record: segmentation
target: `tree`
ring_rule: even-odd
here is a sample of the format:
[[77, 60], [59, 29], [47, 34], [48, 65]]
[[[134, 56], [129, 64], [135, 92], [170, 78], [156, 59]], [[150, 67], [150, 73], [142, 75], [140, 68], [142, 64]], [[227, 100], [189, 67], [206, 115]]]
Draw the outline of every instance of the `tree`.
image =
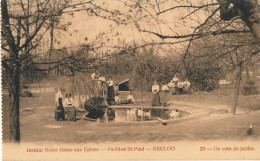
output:
[[260, 8], [258, 0], [239, 0], [241, 1], [233, 0], [218, 0], [218, 2], [220, 6], [220, 16], [222, 20], [227, 21], [231, 20], [232, 19], [237, 16], [241, 18], [242, 20], [247, 26], [250, 30], [255, 36], [259, 44], [260, 44], [260, 30], [259, 32], [260, 24]]
[[[180, 25], [184, 27], [191, 24], [185, 24], [187, 20], [192, 21], [196, 24], [188, 27], [194, 28], [194, 30], [187, 30], [188, 34], [184, 34], [179, 31], [174, 30], [176, 34], [172, 35], [169, 34], [165, 35], [163, 33], [164, 28], [161, 27], [159, 30], [155, 31], [144, 29], [139, 23], [138, 25], [141, 31], [150, 33], [155, 35], [163, 39], [173, 39], [194, 38], [204, 36], [211, 34], [213, 35], [231, 33], [246, 33], [246, 30], [238, 30], [241, 29], [238, 24], [235, 20], [239, 18], [247, 25], [250, 30], [256, 37], [259, 41], [259, 23], [260, 15], [259, 17], [260, 9], [259, 4], [257, 0], [242, 0], [238, 1], [234, 0], [216, 0], [219, 2], [209, 1], [204, 2], [202, 1], [190, 1], [192, 0], [178, 1], [176, 0], [171, 3], [168, 1], [156, 1], [156, 3], [152, 3], [149, 1], [146, 2], [142, 1], [135, 1], [135, 4], [127, 4], [133, 8], [138, 8], [142, 19], [149, 16], [148, 22], [156, 24], [161, 26], [166, 24], [160, 16], [160, 15], [171, 14], [175, 13], [176, 15], [174, 18], [172, 15], [172, 19], [177, 20], [181, 20], [176, 22], [175, 26]], [[208, 28], [208, 32], [202, 33], [198, 33], [199, 29]], [[223, 21], [231, 21], [232, 22], [227, 23], [223, 23]], [[137, 23], [138, 19], [131, 18]], [[154, 8], [149, 10], [147, 7]], [[182, 14], [176, 14], [181, 11]], [[220, 11], [220, 14], [217, 12]], [[171, 26], [167, 26], [170, 28]]]
[[[140, 48], [150, 45], [157, 46], [168, 45], [169, 49], [172, 45], [181, 44], [186, 46], [185, 54], [181, 62], [185, 65], [185, 61], [194, 40], [209, 36], [223, 35], [228, 33], [233, 34], [243, 34], [251, 32], [255, 35], [256, 39], [259, 45], [259, 5], [257, 0], [218, 0], [218, 2], [210, 1], [196, 1], [188, 0], [180, 1], [176, 0], [172, 1], [167, 1], [154, 0], [156, 1], [145, 0], [119, 1], [121, 10], [115, 9], [110, 11], [107, 7], [101, 8], [102, 4], [100, 5], [95, 4], [93, 0], [77, 3], [67, 0], [56, 2], [59, 4], [54, 7], [50, 0], [46, 1], [40, 0], [19, 0], [11, 1], [1, 0], [2, 18], [2, 43], [3, 55], [2, 64], [9, 78], [9, 88], [11, 92], [10, 117], [10, 141], [20, 141], [19, 116], [19, 99], [20, 77], [21, 73], [32, 66], [37, 67], [37, 64], [55, 64], [48, 69], [57, 67], [61, 64], [72, 71], [82, 68], [88, 68], [88, 65], [97, 59], [89, 59], [86, 66], [81, 67], [80, 58], [79, 54], [74, 55], [69, 55], [57, 61], [40, 62], [35, 62], [36, 53], [35, 49], [39, 44], [45, 34], [51, 29], [50, 34], [53, 38], [53, 33], [56, 21], [65, 12], [73, 13], [77, 11], [84, 10], [91, 16], [97, 16], [125, 25], [130, 24], [134, 24], [139, 31], [143, 33], [147, 33], [153, 36], [149, 42], [145, 42], [136, 48]], [[165, 13], [174, 13], [171, 17], [173, 21], [169, 23], [166, 18]], [[242, 26], [242, 21], [250, 30]], [[64, 11], [69, 8], [76, 8], [69, 11]], [[259, 51], [251, 54], [258, 55]], [[184, 11], [181, 15], [178, 11]], [[77, 10], [77, 6], [82, 7]], [[181, 26], [181, 30], [176, 29]], [[54, 43], [52, 40], [50, 46]], [[193, 23], [187, 24], [189, 22]]]
[[[121, 13], [123, 14], [127, 14], [130, 22], [135, 23], [137, 28], [141, 32], [151, 34], [161, 39], [161, 41], [154, 41], [150, 43], [159, 45], [166, 44], [180, 44], [185, 45], [186, 50], [182, 60], [183, 66], [186, 68], [185, 60], [190, 53], [190, 50], [192, 46], [192, 42], [206, 37], [211, 38], [221, 35], [240, 34], [240, 40], [242, 36], [250, 32], [254, 35], [256, 43], [260, 44], [259, 30], [260, 26], [260, 8], [257, 0], [239, 0], [196, 1], [188, 0], [180, 1], [176, 0], [172, 1], [162, 1], [158, 0], [152, 1], [148, 0], [144, 1], [137, 0], [128, 2], [124, 1], [125, 5], [130, 8], [128, 13]], [[239, 94], [237, 89], [234, 94], [234, 100], [233, 107], [231, 111], [235, 114], [236, 101], [235, 97]], [[235, 49], [233, 52], [240, 47], [241, 47], [247, 44], [238, 44], [232, 43], [229, 48], [230, 50], [232, 45]], [[257, 50], [251, 53], [247, 52], [248, 56], [256, 56], [259, 52], [259, 45]], [[242, 70], [240, 66], [245, 63], [242, 61], [236, 64], [237, 67]], [[217, 59], [220, 58], [213, 54], [211, 55]], [[225, 55], [231, 51], [226, 52], [221, 53]], [[237, 81], [237, 85], [239, 85], [239, 81]], [[255, 43], [253, 39], [252, 44]], [[204, 54], [209, 54], [208, 52]], [[238, 79], [240, 74], [238, 74]]]
[[21, 73], [32, 66], [34, 64], [33, 59], [34, 55], [32, 54], [34, 50], [38, 45], [45, 33], [49, 30], [50, 26], [48, 22], [49, 18], [55, 16], [61, 16], [63, 10], [69, 6], [67, 1], [60, 2], [62, 5], [54, 11], [49, 8], [50, 1], [21, 1], [13, 1], [11, 2], [4, 0], [1, 1], [2, 17], [2, 49], [4, 50], [2, 60], [2, 64], [8, 75], [9, 83], [9, 88], [11, 92], [10, 99], [11, 99], [9, 108], [10, 122], [10, 136], [9, 138], [11, 142], [20, 142], [19, 106], [20, 78]]
[[[52, 1], [36, 0], [20, 0], [8, 1], [5, 0], [1, 1], [2, 19], [1, 27], [3, 56], [2, 59], [3, 70], [7, 73], [9, 85], [10, 95], [9, 115], [10, 121], [10, 136], [9, 138], [11, 142], [19, 142], [20, 140], [19, 106], [20, 78], [23, 72], [33, 67], [38, 70], [49, 70], [58, 66], [62, 65], [69, 69], [76, 68], [77, 70], [80, 61], [77, 53], [74, 55], [69, 55], [57, 61], [48, 60], [44, 62], [38, 62], [41, 58], [35, 50], [39, 45], [45, 34], [51, 29], [50, 33], [53, 38], [53, 31], [55, 27], [59, 27], [57, 22], [64, 12], [71, 13], [76, 12], [78, 6], [82, 6], [85, 4], [91, 4], [92, 1], [79, 2], [77, 3], [68, 0], [60, 1], [56, 1], [55, 8], [51, 2]], [[39, 68], [39, 65], [46, 65], [53, 64], [46, 69]], [[90, 62], [95, 61], [95, 58], [86, 63], [88, 66]], [[69, 8], [73, 8], [68, 11]]]
[[[242, 72], [249, 64], [253, 63], [252, 61], [253, 57], [258, 57], [254, 54], [258, 53], [259, 47], [255, 39], [252, 34], [248, 33], [249, 34], [230, 34], [214, 36], [214, 40], [212, 37], [205, 37], [198, 40], [193, 41], [188, 55], [186, 56], [185, 63], [190, 71], [197, 68], [199, 66], [205, 67], [214, 70], [214, 67], [217, 67], [217, 71], [200, 73], [199, 76], [207, 75], [212, 73], [212, 79], [216, 81], [216, 85], [218, 85], [219, 79], [226, 79], [225, 75], [232, 72], [235, 76], [234, 82], [234, 93], [233, 102], [231, 110], [232, 113], [235, 113], [236, 109], [239, 91], [241, 76]], [[198, 75], [193, 72], [188, 72], [192, 75]], [[243, 35], [243, 39], [239, 38]]]
[[[63, 23], [61, 23], [61, 16], [59, 15], [55, 15], [51, 16], [49, 20], [50, 28], [50, 44], [49, 53], [49, 57], [51, 57], [52, 51], [54, 48], [54, 36], [55, 30], [67, 31], [67, 29], [71, 24], [71, 22]], [[53, 10], [53, 12], [54, 12], [60, 8], [61, 8], [63, 4], [56, 0], [53, 0], [51, 3], [51, 10]]]
[[[257, 0], [223, 0], [199, 1], [185, 0], [181, 1], [175, 0], [171, 1], [167, 0], [157, 0], [153, 1], [149, 0], [136, 0], [128, 1], [121, 1], [125, 8], [124, 10], [119, 10], [117, 16], [113, 20], [122, 24], [135, 24], [136, 28], [142, 33], [147, 33], [153, 36], [149, 43], [146, 40], [142, 46], [151, 45], [171, 45], [180, 44], [185, 46], [185, 53], [181, 62], [187, 72], [185, 61], [190, 52], [192, 46], [192, 42], [206, 37], [213, 39], [220, 35], [240, 35], [239, 39], [250, 32], [254, 35], [255, 41], [253, 40], [251, 44], [260, 43], [259, 31], [260, 15], [260, 7]], [[249, 46], [247, 42], [244, 44], [238, 44], [233, 43], [228, 47], [224, 47], [226, 52], [221, 52], [223, 55], [211, 54], [216, 59], [221, 58], [231, 52], [236, 52], [240, 47]], [[249, 57], [257, 55], [260, 51], [258, 46], [257, 50], [251, 53], [247, 52]], [[245, 65], [245, 61], [241, 59], [241, 62], [236, 63], [236, 67], [240, 69], [242, 64]], [[234, 106], [231, 113], [235, 113]], [[235, 98], [238, 93], [234, 93]], [[156, 39], [156, 37], [162, 39], [160, 40]], [[234, 91], [238, 92], [239, 90]]]

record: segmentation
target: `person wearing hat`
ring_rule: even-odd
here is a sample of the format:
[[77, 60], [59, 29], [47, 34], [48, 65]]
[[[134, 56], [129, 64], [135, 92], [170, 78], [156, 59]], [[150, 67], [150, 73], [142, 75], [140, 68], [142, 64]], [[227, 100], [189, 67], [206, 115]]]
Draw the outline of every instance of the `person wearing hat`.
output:
[[57, 92], [55, 101], [56, 103], [55, 118], [58, 122], [60, 118], [63, 120], [65, 120], [65, 114], [63, 104], [63, 98], [62, 91], [64, 91], [61, 87]]
[[76, 121], [76, 111], [73, 98], [72, 99], [71, 94], [66, 94], [66, 97], [64, 101], [63, 105], [66, 109], [67, 113], [67, 119], [70, 121]]

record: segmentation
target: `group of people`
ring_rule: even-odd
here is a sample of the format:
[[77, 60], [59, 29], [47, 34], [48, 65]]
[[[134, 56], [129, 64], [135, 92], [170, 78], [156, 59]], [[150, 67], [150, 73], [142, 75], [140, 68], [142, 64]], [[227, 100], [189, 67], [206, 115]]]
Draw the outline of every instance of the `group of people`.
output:
[[113, 81], [111, 76], [110, 75], [107, 81], [103, 74], [97, 73], [95, 72], [91, 74], [92, 88], [92, 95], [95, 96], [99, 96], [103, 97], [107, 100], [108, 104], [111, 104], [111, 102], [115, 102], [115, 96], [114, 85], [114, 81]]
[[[91, 74], [92, 91], [93, 96], [102, 96], [106, 100], [109, 105], [114, 104], [122, 104], [135, 103], [135, 100], [131, 91], [129, 91], [129, 93], [126, 99], [120, 99], [119, 93], [117, 89], [116, 92], [114, 88], [114, 83], [111, 77], [110, 76], [106, 82], [106, 80], [103, 74], [97, 74], [94, 72], [95, 73]], [[154, 85], [152, 87], [152, 103], [151, 101], [152, 106], [159, 106], [161, 105], [166, 106], [167, 104], [167, 93], [176, 94], [184, 92], [189, 90], [191, 83], [187, 80], [182, 82], [178, 79], [176, 75], [174, 75], [174, 77], [167, 85], [164, 81], [160, 89], [160, 87], [157, 81], [154, 81]], [[56, 95], [56, 106], [55, 119], [58, 120], [60, 119], [65, 120], [65, 109], [67, 113], [67, 120], [76, 120], [76, 110], [73, 98], [72, 99], [71, 94], [67, 93], [65, 99], [63, 99], [63, 97], [64, 89], [60, 88]]]
[[[91, 74], [91, 81], [90, 79], [91, 87], [91, 92], [90, 96], [92, 97], [96, 97], [98, 96], [102, 97], [106, 100], [109, 105], [114, 104], [120, 104], [135, 103], [135, 101], [133, 95], [131, 91], [129, 91], [129, 94], [126, 99], [120, 99], [118, 90], [116, 87], [114, 90], [114, 82], [110, 76], [107, 81], [103, 74], [100, 74], [95, 72]], [[76, 110], [75, 106], [74, 101], [71, 94], [67, 93], [64, 98], [63, 96], [66, 89], [60, 88], [57, 93], [56, 96], [56, 102], [55, 119], [57, 120], [61, 120], [59, 119], [65, 120], [65, 110], [67, 114], [67, 120], [72, 120], [72, 121], [76, 120]], [[82, 100], [86, 100], [87, 99], [82, 98]], [[80, 103], [84, 103], [84, 101], [83, 102]]]
[[74, 121], [76, 121], [76, 110], [73, 98], [72, 99], [71, 94], [67, 93], [65, 99], [63, 99], [63, 94], [65, 91], [64, 89], [60, 88], [56, 95], [56, 99], [55, 100], [56, 103], [55, 118], [58, 122], [60, 119], [65, 120], [65, 109], [67, 112], [67, 120]]
[[[100, 96], [104, 97], [109, 105], [114, 104], [121, 104], [134, 103], [135, 101], [133, 97], [133, 95], [131, 91], [129, 91], [129, 94], [126, 99], [120, 99], [119, 94], [118, 87], [118, 83], [114, 88], [114, 81], [113, 81], [111, 76], [110, 75], [107, 81], [103, 74], [97, 73], [95, 72], [91, 74], [92, 86], [92, 94], [96, 96]], [[96, 83], [97, 81], [97, 85]]]
[[[167, 104], [167, 93], [169, 90], [168, 86], [166, 85], [162, 85], [161, 89], [160, 91], [160, 87], [157, 82], [158, 81], [154, 81], [154, 85], [152, 87], [152, 94], [153, 92], [152, 99], [152, 106], [159, 106], [161, 105], [166, 106]], [[161, 90], [161, 95], [159, 94], [160, 92]]]
[[167, 85], [170, 89], [170, 93], [173, 94], [178, 94], [187, 93], [189, 92], [191, 83], [186, 79], [185, 81], [180, 81], [175, 74], [174, 77]]
[[135, 103], [135, 100], [131, 91], [129, 91], [129, 93], [126, 99], [121, 99], [118, 92], [116, 93], [115, 100], [115, 104], [126, 104]]
[[[175, 74], [174, 77], [167, 85], [164, 81], [161, 89], [157, 81], [154, 81], [154, 85], [152, 87], [152, 94], [153, 92], [152, 99], [152, 103], [151, 101], [152, 106], [159, 106], [161, 105], [166, 106], [167, 104], [167, 93], [176, 94], [186, 92], [189, 90], [191, 84], [187, 79], [183, 82], [179, 81], [179, 80]], [[159, 94], [160, 93], [162, 94]]]

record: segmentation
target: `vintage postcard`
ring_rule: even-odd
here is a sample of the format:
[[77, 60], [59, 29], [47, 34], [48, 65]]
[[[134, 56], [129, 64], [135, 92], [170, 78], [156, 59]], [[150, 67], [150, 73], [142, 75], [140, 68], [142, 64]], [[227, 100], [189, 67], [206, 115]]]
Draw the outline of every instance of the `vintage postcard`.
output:
[[151, 160], [245, 160], [260, 159], [260, 29], [260, 11], [259, 0], [144, 0], [1, 0], [1, 102], [2, 124], [2, 160]]

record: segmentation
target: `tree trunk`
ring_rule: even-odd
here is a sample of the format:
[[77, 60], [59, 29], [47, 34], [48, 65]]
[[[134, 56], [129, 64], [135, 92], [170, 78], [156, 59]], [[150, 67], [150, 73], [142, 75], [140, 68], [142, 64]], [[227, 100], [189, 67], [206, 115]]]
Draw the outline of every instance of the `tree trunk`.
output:
[[11, 100], [9, 106], [10, 125], [9, 136], [9, 141], [12, 142], [20, 142], [20, 131], [19, 114], [19, 103], [20, 79], [20, 73], [19, 69], [16, 68], [14, 72], [14, 76], [11, 79], [11, 85], [10, 85], [12, 89], [11, 98], [10, 98]]
[[231, 111], [232, 114], [235, 114], [238, 100], [239, 90], [241, 77], [242, 71], [242, 63], [239, 67], [239, 70], [236, 77], [235, 88], [233, 99], [233, 101]]
[[247, 22], [246, 20], [243, 20], [247, 25], [252, 33], [253, 33], [256, 38], [256, 39], [258, 43], [259, 46], [260, 44], [260, 21], [259, 23], [260, 19], [260, 15], [259, 17], [260, 13], [259, 8], [258, 6], [258, 13], [255, 13], [255, 14], [254, 18], [250, 18], [252, 17], [248, 18]]
[[49, 54], [49, 58], [51, 58], [53, 48], [54, 38], [54, 20], [50, 20], [52, 21], [50, 25], [51, 28], [50, 33], [50, 45]]
[[[260, 29], [259, 31], [260, 25], [260, 7], [258, 1], [259, 0], [218, 0], [218, 1], [220, 5], [220, 16], [222, 20], [228, 21], [237, 16], [240, 16], [243, 21], [254, 35], [255, 36], [258, 43], [260, 46]], [[230, 5], [233, 4], [233, 6]]]

